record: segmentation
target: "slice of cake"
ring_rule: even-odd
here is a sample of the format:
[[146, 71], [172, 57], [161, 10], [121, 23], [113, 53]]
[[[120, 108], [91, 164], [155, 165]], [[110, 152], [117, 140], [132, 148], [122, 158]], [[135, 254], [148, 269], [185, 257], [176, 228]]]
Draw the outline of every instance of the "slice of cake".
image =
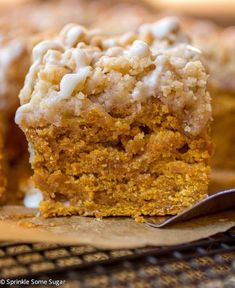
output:
[[210, 74], [208, 83], [209, 90], [212, 97], [213, 117], [214, 120], [212, 126], [212, 138], [216, 146], [214, 155], [211, 162], [213, 170], [212, 174], [211, 191], [218, 191], [222, 189], [230, 188], [234, 187], [235, 183], [235, 128], [235, 83], [234, 79], [235, 75], [235, 27], [231, 27], [223, 29], [210, 22], [200, 21], [192, 21], [190, 30], [193, 36], [195, 45], [201, 49], [204, 55], [203, 60]]
[[4, 133], [5, 135], [4, 128], [4, 123], [2, 115], [0, 113], [0, 203], [1, 205], [4, 201], [6, 196], [6, 186], [7, 182], [6, 177], [6, 172], [5, 159], [3, 151], [4, 143]]
[[208, 161], [211, 153], [211, 143], [208, 132], [211, 115], [210, 97], [206, 89], [208, 77], [200, 60], [200, 51], [189, 45], [188, 39], [181, 30], [177, 19], [169, 18], [156, 23], [141, 26], [136, 33], [129, 33], [116, 38], [102, 38], [93, 31], [88, 31], [81, 26], [73, 25], [66, 26], [57, 38], [37, 44], [33, 51], [33, 62], [20, 95], [21, 106], [16, 112], [16, 121], [24, 132], [29, 143], [30, 159], [34, 172], [33, 178], [36, 186], [43, 192], [43, 200], [40, 205], [40, 210], [45, 217], [69, 215], [73, 214], [102, 216], [119, 215], [131, 216], [176, 214], [207, 196], [209, 173]]
[[27, 143], [24, 134], [14, 122], [15, 111], [19, 105], [18, 94], [23, 85], [25, 76], [30, 66], [31, 57], [32, 43], [44, 38], [44, 34], [51, 34], [63, 27], [65, 23], [76, 21], [85, 25], [90, 26], [103, 26], [104, 19], [110, 19], [106, 33], [117, 33], [127, 29], [127, 23], [124, 19], [115, 31], [114, 26], [118, 26], [117, 25], [122, 10], [125, 9], [125, 18], [129, 19], [128, 24], [132, 29], [148, 18], [148, 11], [139, 3], [134, 5], [124, 0], [117, 3], [109, 0], [96, 1], [76, 0], [52, 0], [50, 1], [24, 1], [21, 3], [15, 3], [11, 5], [4, 5], [0, 12], [0, 113], [4, 113], [5, 140], [3, 146], [3, 152], [5, 156], [6, 162], [8, 182], [6, 201], [15, 203], [22, 199], [24, 193], [31, 189], [28, 185], [31, 171], [28, 159]]
[[4, 126], [4, 132], [3, 153], [5, 158], [8, 182], [7, 189], [7, 197], [4, 199], [16, 203], [22, 196], [22, 192], [20, 186], [22, 181], [26, 178], [30, 176], [31, 172], [30, 166], [28, 163], [28, 157], [27, 145], [24, 134], [22, 132], [14, 122], [15, 111], [19, 106], [18, 94], [23, 85], [25, 76], [30, 66], [30, 60], [34, 37], [34, 33], [29, 29], [24, 29], [12, 30], [9, 26], [5, 26], [0, 29], [0, 101], [0, 111], [2, 118], [1, 120]]
[[[16, 177], [15, 172], [17, 166], [20, 166], [20, 170], [21, 172], [25, 170], [20, 163], [19, 159], [23, 154], [27, 156], [27, 145], [26, 145], [23, 133], [18, 129], [14, 122], [14, 116], [16, 109], [19, 105], [19, 100], [17, 96], [24, 82], [24, 78], [30, 63], [29, 53], [27, 49], [26, 42], [22, 36], [24, 33], [9, 31], [8, 27], [0, 28], [0, 98], [0, 104], [1, 124], [4, 128], [3, 134], [3, 138], [1, 134], [1, 151], [4, 156], [5, 162], [4, 168], [4, 173], [8, 180], [7, 191], [9, 192], [5, 195], [4, 200], [13, 199], [12, 194], [17, 199], [19, 195], [19, 184], [21, 177], [20, 175]], [[30, 169], [28, 164], [28, 169]]]

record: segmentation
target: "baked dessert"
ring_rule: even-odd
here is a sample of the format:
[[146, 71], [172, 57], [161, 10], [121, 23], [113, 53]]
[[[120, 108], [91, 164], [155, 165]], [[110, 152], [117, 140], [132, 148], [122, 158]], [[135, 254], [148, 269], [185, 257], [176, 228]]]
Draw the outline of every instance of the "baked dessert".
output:
[[24, 81], [24, 78], [30, 64], [30, 55], [27, 48], [27, 42], [25, 38], [29, 35], [29, 32], [23, 30], [13, 31], [9, 31], [7, 28], [0, 30], [0, 82], [0, 109], [8, 114], [14, 114], [16, 107], [19, 106], [19, 101], [17, 95]]
[[235, 172], [234, 170], [222, 169], [213, 169], [211, 173], [211, 180], [209, 184], [209, 191], [210, 193], [214, 193], [228, 189], [231, 189], [235, 187]]
[[[156, 11], [151, 7], [153, 6], [148, 5], [143, 1], [127, 0], [115, 1], [105, 0], [101, 0], [103, 1], [98, 1], [95, 8], [97, 12], [94, 18], [95, 20], [88, 26], [91, 28], [98, 28], [105, 35], [120, 35], [126, 32], [134, 31], [142, 24], [156, 21]], [[81, 23], [77, 21], [75, 22], [81, 24]]]
[[[62, 0], [58, 1], [25, 1], [25, 3], [15, 4], [17, 3], [7, 5], [0, 12], [0, 102], [0, 111], [3, 115], [3, 119], [5, 130], [5, 136], [3, 146], [3, 152], [6, 162], [6, 174], [9, 179], [7, 187], [7, 194], [4, 198], [7, 203], [18, 203], [22, 199], [27, 188], [27, 183], [32, 172], [28, 161], [29, 157], [26, 138], [22, 132], [15, 123], [14, 118], [16, 109], [19, 105], [19, 92], [23, 85], [25, 76], [30, 66], [31, 51], [34, 44], [43, 38], [45, 34], [40, 32], [46, 30], [48, 34], [52, 33], [66, 22], [76, 18], [83, 23], [85, 23], [85, 9], [87, 6], [83, 0], [73, 0], [65, 1]], [[75, 4], [77, 9], [73, 9]], [[57, 9], [54, 8], [56, 4]]]
[[4, 202], [6, 195], [6, 186], [7, 182], [6, 178], [6, 174], [5, 159], [3, 151], [4, 143], [4, 125], [1, 113], [0, 115], [0, 204]]
[[35, 32], [44, 32], [45, 30], [56, 29], [60, 29], [64, 25], [69, 22], [73, 21], [77, 21], [85, 25], [89, 25], [93, 18], [95, 12], [90, 5], [90, 1], [82, 0], [52, 0], [48, 1], [38, 0], [30, 1], [32, 0], [26, 0], [19, 3], [14, 3], [1, 7], [0, 14], [0, 27], [4, 27], [8, 26], [11, 30], [18, 30], [19, 27], [24, 28], [29, 28]]
[[203, 61], [209, 72], [210, 76], [208, 81], [210, 94], [212, 95], [213, 118], [214, 120], [212, 124], [212, 137], [216, 145], [215, 152], [211, 163], [213, 168], [211, 188], [212, 191], [218, 191], [221, 189], [231, 188], [235, 186], [235, 175], [235, 98], [235, 84], [234, 80], [235, 74], [235, 28], [231, 27], [223, 29], [210, 22], [202, 21], [191, 22], [191, 31], [194, 36], [194, 42], [196, 46], [200, 48], [203, 52], [204, 57]]
[[128, 0], [111, 1], [109, 0], [89, 0], [49, 0], [51, 1], [36, 0], [32, 1], [26, 0], [21, 3], [14, 3], [5, 7], [0, 7], [0, 27], [4, 27], [9, 25], [12, 29], [16, 30], [20, 27], [28, 27], [35, 32], [43, 32], [52, 29], [52, 30], [61, 29], [65, 24], [73, 22], [89, 27], [101, 28], [103, 33], [113, 35], [136, 29], [141, 23], [148, 21], [154, 21], [156, 15], [154, 10], [151, 5], [147, 5], [144, 1]]
[[44, 217], [69, 215], [73, 214], [102, 216], [125, 215], [136, 217], [140, 215], [155, 215], [176, 214], [207, 196], [210, 169], [208, 163], [211, 153], [211, 143], [208, 131], [211, 115], [210, 97], [206, 89], [208, 77], [200, 60], [200, 51], [189, 45], [188, 39], [181, 30], [177, 18], [168, 18], [156, 23], [141, 26], [136, 33], [128, 33], [116, 38], [104, 38], [80, 26], [67, 25], [56, 38], [39, 44], [33, 49], [33, 63], [26, 78], [24, 86], [20, 94], [21, 107], [16, 112], [16, 122], [24, 132], [29, 143], [30, 159], [34, 172], [33, 178], [36, 186], [43, 192], [43, 200], [39, 206]]
[[27, 142], [23, 133], [15, 123], [14, 119], [15, 115], [15, 112], [19, 105], [19, 92], [23, 85], [25, 76], [30, 66], [31, 53], [33, 46], [45, 37], [43, 33], [36, 33], [29, 28], [24, 28], [12, 29], [6, 26], [0, 30], [0, 112], [2, 117], [2, 121], [4, 125], [4, 135], [3, 152], [5, 156], [6, 168], [6, 175], [9, 180], [7, 187], [8, 194], [5, 198], [6, 201], [12, 203], [19, 203], [24, 194], [20, 186], [29, 178], [32, 173], [28, 158], [29, 160], [28, 148]]
[[[101, 23], [102, 15], [107, 19], [116, 18], [110, 22], [114, 25], [108, 25], [111, 29], [113, 33], [116, 33], [113, 28], [119, 22], [116, 16], [117, 8], [120, 16], [120, 10], [125, 9], [127, 15], [131, 14], [128, 24], [133, 28], [139, 23], [147, 18], [147, 12], [142, 12], [142, 6], [129, 1], [119, 1], [119, 3], [112, 2], [108, 0], [96, 1], [74, 0], [64, 0], [38, 1], [22, 1], [23, 3], [17, 3], [1, 6], [0, 17], [0, 109], [4, 115], [4, 123], [6, 130], [5, 141], [3, 149], [7, 160], [8, 172], [7, 174], [9, 179], [15, 179], [15, 181], [8, 181], [8, 196], [6, 200], [12, 202], [18, 202], [22, 197], [27, 189], [25, 184], [31, 174], [30, 166], [28, 160], [27, 142], [21, 130], [15, 125], [14, 120], [15, 111], [19, 105], [18, 95], [24, 81], [25, 76], [30, 66], [32, 44], [44, 38], [45, 30], [47, 35], [52, 34], [63, 26], [67, 22], [75, 21], [87, 26], [95, 26], [94, 22]], [[120, 32], [128, 27], [123, 25], [119, 30]], [[99, 21], [97, 18], [97, 13], [99, 16]], [[145, 18], [141, 17], [145, 14]]]
[[[21, 165], [21, 157], [28, 158], [27, 150], [27, 146], [24, 135], [17, 127], [14, 122], [14, 116], [16, 109], [19, 105], [19, 100], [17, 96], [20, 89], [23, 85], [25, 75], [30, 64], [30, 53], [27, 47], [27, 43], [25, 39], [25, 32], [22, 31], [12, 32], [2, 29], [0, 41], [0, 107], [1, 121], [4, 126], [4, 136], [1, 145], [1, 150], [5, 158], [5, 167], [6, 169], [5, 174], [9, 179], [7, 188], [8, 192], [6, 197], [3, 199], [16, 198], [14, 202], [20, 195], [18, 187], [22, 175], [26, 170], [30, 172], [30, 166], [27, 164]], [[20, 170], [19, 177], [16, 177], [16, 170]], [[11, 197], [13, 193], [15, 197]], [[14, 178], [14, 181], [10, 180]]]

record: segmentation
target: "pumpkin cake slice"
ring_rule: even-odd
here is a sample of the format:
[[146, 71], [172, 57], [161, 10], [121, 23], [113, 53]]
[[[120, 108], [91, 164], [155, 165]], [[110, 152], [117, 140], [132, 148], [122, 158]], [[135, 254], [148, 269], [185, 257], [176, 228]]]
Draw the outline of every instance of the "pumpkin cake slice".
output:
[[4, 122], [4, 118], [2, 114], [0, 114], [0, 204], [1, 204], [5, 201], [6, 195], [6, 184], [7, 186], [6, 172], [5, 157], [3, 149], [4, 145], [5, 131]]
[[16, 112], [16, 122], [24, 132], [29, 143], [30, 159], [34, 173], [35, 186], [43, 192], [43, 200], [39, 206], [43, 217], [62, 216], [76, 214], [101, 216], [128, 216], [176, 214], [207, 196], [210, 169], [208, 163], [211, 153], [211, 142], [208, 134], [211, 118], [210, 96], [207, 91], [207, 75], [200, 59], [200, 51], [191, 46], [187, 36], [181, 30], [180, 24], [176, 18], [166, 18], [156, 23], [143, 25], [134, 33], [130, 33], [114, 38], [107, 38], [97, 35], [97, 31], [89, 31], [80, 26], [73, 24], [66, 26], [56, 38], [38, 44], [33, 50], [33, 61], [20, 94], [21, 107]]
[[213, 117], [213, 121], [211, 130], [213, 142], [215, 143], [215, 152], [211, 160], [212, 172], [212, 177], [210, 185], [211, 191], [215, 192], [234, 187], [235, 183], [235, 104], [235, 83], [234, 79], [235, 75], [235, 27], [222, 28], [215, 25], [214, 23], [205, 21], [191, 21], [191, 23], [186, 22], [187, 26], [190, 27], [191, 34], [193, 35], [194, 45], [200, 48], [203, 52], [203, 61], [209, 72], [210, 76], [208, 82], [208, 88], [212, 97]]
[[[64, 24], [73, 21], [77, 21], [87, 26], [104, 26], [104, 19], [108, 17], [110, 21], [109, 25], [103, 33], [120, 33], [126, 30], [127, 21], [124, 20], [128, 17], [128, 28], [133, 29], [145, 20], [149, 18], [149, 9], [145, 8], [141, 3], [128, 3], [124, 0], [117, 3], [107, 0], [97, 1], [75, 0], [53, 0], [49, 1], [21, 1], [12, 5], [4, 5], [0, 12], [0, 110], [4, 115], [5, 140], [3, 150], [6, 162], [7, 174], [8, 181], [6, 203], [17, 204], [21, 201], [25, 193], [30, 195], [31, 185], [29, 178], [32, 172], [28, 161], [29, 156], [27, 149], [27, 143], [24, 134], [14, 122], [15, 112], [19, 105], [18, 94], [23, 85], [25, 76], [30, 66], [31, 60], [31, 51], [34, 44], [48, 36], [58, 32]], [[116, 25], [121, 12], [124, 8], [126, 16], [120, 25]]]

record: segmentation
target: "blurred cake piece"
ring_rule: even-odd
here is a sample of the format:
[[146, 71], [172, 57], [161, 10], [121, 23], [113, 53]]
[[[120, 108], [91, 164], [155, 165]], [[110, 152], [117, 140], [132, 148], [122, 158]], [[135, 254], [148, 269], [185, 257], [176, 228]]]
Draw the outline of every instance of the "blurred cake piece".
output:
[[19, 31], [19, 29], [16, 31], [5, 31], [9, 29], [2, 29], [0, 32], [0, 109], [8, 114], [14, 113], [17, 106], [19, 106], [19, 101], [17, 96], [22, 85], [24, 81], [24, 78], [30, 64], [30, 57], [27, 40], [27, 36], [29, 37], [30, 33], [28, 33], [24, 30]]
[[95, 10], [94, 12], [92, 8], [89, 9], [91, 1], [83, 0], [32, 0], [34, 1], [28, 0], [21, 3], [14, 3], [10, 4], [3, 8], [0, 12], [0, 27], [4, 27], [8, 26], [12, 30], [22, 29], [26, 29], [30, 28], [33, 32], [44, 32], [51, 29], [59, 29], [67, 23], [72, 21], [76, 21], [85, 25], [89, 25], [93, 18]]
[[[26, 166], [28, 171], [30, 168], [28, 164], [20, 165], [22, 156], [27, 158], [27, 146], [23, 134], [19, 131], [14, 123], [14, 115], [16, 110], [19, 105], [18, 95], [21, 88], [23, 86], [24, 78], [30, 64], [30, 53], [27, 48], [25, 37], [25, 33], [12, 32], [4, 30], [0, 31], [0, 106], [1, 120], [4, 127], [4, 139], [2, 139], [1, 147], [6, 161], [5, 170], [5, 176], [7, 175], [9, 179], [7, 189], [8, 190], [7, 197], [4, 197], [5, 200], [9, 200], [9, 198], [18, 198], [19, 191], [18, 186], [20, 177], [15, 177], [16, 170], [20, 170], [20, 174], [24, 174], [25, 168]], [[13, 193], [15, 197], [11, 197]]]
[[6, 195], [6, 186], [7, 182], [6, 177], [5, 157], [3, 150], [4, 144], [4, 137], [5, 133], [4, 128], [4, 121], [3, 121], [1, 113], [0, 114], [0, 204], [4, 202]]
[[15, 112], [19, 105], [19, 92], [23, 85], [25, 76], [30, 66], [31, 51], [34, 44], [43, 39], [43, 34], [33, 32], [32, 30], [19, 28], [14, 30], [9, 29], [9, 27], [4, 27], [0, 32], [0, 111], [4, 128], [4, 135], [3, 152], [5, 156], [6, 164], [6, 174], [8, 179], [7, 194], [6, 200], [15, 203], [23, 196], [20, 186], [22, 181], [29, 178], [31, 174], [31, 169], [28, 161], [29, 157], [27, 143], [24, 135], [15, 123], [14, 120]]
[[212, 2], [211, 0], [198, 0], [194, 1], [182, 0], [143, 0], [159, 11], [169, 11], [175, 14], [185, 15], [192, 16], [205, 19], [210, 19], [227, 26], [229, 25], [233, 25], [234, 21], [235, 9], [235, 0], [216, 0]]
[[90, 26], [94, 28], [98, 28], [103, 34], [108, 35], [118, 35], [127, 32], [136, 30], [141, 24], [156, 21], [156, 11], [148, 6], [143, 4], [144, 1], [113, 1], [111, 6], [110, 3], [112, 2], [108, 0], [109, 1], [99, 1], [99, 7], [97, 15], [94, 22]]
[[211, 180], [209, 186], [209, 192], [212, 193], [218, 192], [221, 191], [228, 189], [231, 189], [235, 187], [235, 170], [227, 170], [213, 169], [211, 175]]
[[106, 0], [37, 0], [31, 1], [29, 0], [22, 3], [9, 5], [3, 9], [0, 10], [0, 27], [3, 26], [10, 25], [12, 29], [17, 29], [20, 27], [29, 27], [33, 30], [42, 32], [50, 30], [61, 29], [65, 24], [73, 22], [88, 27], [101, 28], [103, 33], [112, 35], [134, 30], [141, 24], [145, 22], [153, 21], [155, 17], [155, 10], [150, 6], [145, 3], [145, 1], [125, 0], [114, 1]]
[[209, 173], [208, 161], [211, 153], [211, 143], [208, 133], [211, 116], [210, 97], [206, 89], [208, 77], [200, 60], [200, 52], [188, 43], [188, 38], [181, 30], [178, 20], [171, 17], [156, 23], [143, 25], [134, 33], [128, 33], [116, 38], [103, 38], [94, 31], [75, 25], [67, 25], [57, 37], [39, 44], [33, 49], [33, 63], [26, 77], [25, 83], [20, 95], [21, 106], [16, 112], [16, 120], [26, 135], [30, 149], [30, 159], [34, 172], [33, 178], [36, 186], [43, 192], [43, 200], [39, 206], [44, 217], [71, 215], [73, 214], [103, 216], [127, 216], [176, 214], [207, 196]]
[[[216, 145], [214, 156], [212, 158], [212, 166], [214, 170], [212, 181], [212, 191], [218, 191], [223, 187], [228, 189], [228, 185], [224, 185], [226, 181], [233, 187], [235, 183], [231, 181], [231, 175], [235, 173], [235, 88], [235, 27], [231, 27], [223, 29], [210, 22], [202, 21], [192, 21], [190, 25], [190, 30], [193, 36], [194, 44], [202, 50], [204, 57], [204, 64], [206, 65], [210, 75], [208, 83], [210, 92], [212, 97], [213, 117], [214, 120], [212, 124], [212, 137]], [[217, 184], [213, 185], [214, 180]], [[217, 185], [222, 181], [221, 185]]]

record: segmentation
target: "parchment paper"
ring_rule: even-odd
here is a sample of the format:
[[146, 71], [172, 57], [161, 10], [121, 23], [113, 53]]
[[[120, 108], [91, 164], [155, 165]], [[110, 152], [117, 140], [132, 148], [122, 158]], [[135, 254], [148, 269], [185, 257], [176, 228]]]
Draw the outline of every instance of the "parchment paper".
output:
[[100, 220], [90, 217], [81, 217], [77, 216], [48, 219], [43, 219], [39, 214], [37, 209], [31, 209], [20, 206], [3, 206], [0, 210], [0, 241], [7, 241], [40, 242], [68, 244], [86, 244], [102, 248], [128, 248], [141, 247], [149, 245], [174, 245], [189, 242], [210, 236], [219, 232], [224, 232], [235, 225], [235, 211], [231, 211], [192, 220], [162, 229], [151, 228], [144, 223], [137, 223], [132, 219], [123, 217], [115, 218], [108, 218]]

